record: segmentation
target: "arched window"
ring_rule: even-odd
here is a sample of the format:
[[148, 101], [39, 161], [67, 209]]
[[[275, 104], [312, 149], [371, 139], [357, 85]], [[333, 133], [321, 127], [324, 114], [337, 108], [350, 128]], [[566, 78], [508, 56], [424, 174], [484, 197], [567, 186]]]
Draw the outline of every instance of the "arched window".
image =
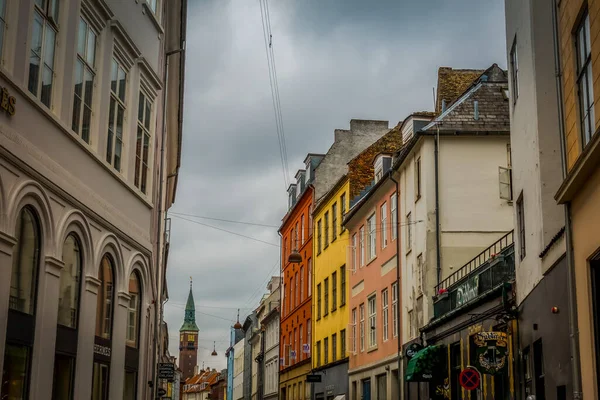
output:
[[35, 303], [39, 262], [40, 242], [39, 225], [34, 211], [28, 207], [24, 207], [21, 211], [17, 224], [15, 235], [17, 242], [13, 254], [13, 259], [10, 292], [10, 301], [9, 305], [11, 309], [32, 315], [35, 315]]
[[112, 261], [109, 255], [105, 255], [102, 259], [100, 267], [99, 278], [101, 282], [98, 290], [97, 301], [96, 328], [96, 336], [106, 339], [111, 339], [112, 329], [112, 324], [114, 297], [114, 270]]
[[141, 305], [141, 286], [138, 274], [137, 272], [133, 272], [130, 276], [129, 285], [129, 291], [130, 299], [128, 313], [128, 320], [126, 342], [127, 346], [138, 348], [140, 309]]
[[41, 237], [39, 221], [35, 212], [31, 207], [27, 206], [22, 209], [16, 222], [15, 235], [17, 242], [13, 249], [11, 280], [10, 285], [8, 322], [6, 334], [6, 343], [4, 357], [4, 367], [0, 390], [0, 398], [17, 399], [28, 398], [28, 392], [32, 351], [34, 342], [36, 294], [40, 260]]
[[58, 324], [72, 328], [77, 328], [79, 302], [79, 297], [80, 283], [82, 260], [79, 242], [72, 233], [66, 239], [63, 245], [63, 256], [64, 267], [61, 273], [60, 282], [58, 320]]

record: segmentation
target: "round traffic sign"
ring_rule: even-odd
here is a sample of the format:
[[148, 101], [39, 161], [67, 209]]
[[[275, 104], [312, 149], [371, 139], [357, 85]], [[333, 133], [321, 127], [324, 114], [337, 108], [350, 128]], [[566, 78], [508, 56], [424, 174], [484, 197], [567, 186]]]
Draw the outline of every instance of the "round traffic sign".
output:
[[467, 390], [473, 390], [480, 386], [480, 376], [478, 371], [473, 368], [467, 368], [462, 370], [459, 376], [459, 382], [462, 387]]

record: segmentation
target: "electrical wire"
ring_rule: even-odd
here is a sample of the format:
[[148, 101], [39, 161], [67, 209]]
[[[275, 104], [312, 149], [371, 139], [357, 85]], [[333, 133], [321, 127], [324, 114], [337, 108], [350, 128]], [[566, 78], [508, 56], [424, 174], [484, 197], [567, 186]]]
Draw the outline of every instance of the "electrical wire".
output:
[[192, 217], [202, 219], [212, 220], [217, 221], [229, 223], [241, 224], [246, 225], [266, 227], [273, 228], [280, 228], [276, 225], [272, 225], [257, 223], [245, 222], [218, 218], [189, 214], [170, 211], [168, 215], [179, 216]]

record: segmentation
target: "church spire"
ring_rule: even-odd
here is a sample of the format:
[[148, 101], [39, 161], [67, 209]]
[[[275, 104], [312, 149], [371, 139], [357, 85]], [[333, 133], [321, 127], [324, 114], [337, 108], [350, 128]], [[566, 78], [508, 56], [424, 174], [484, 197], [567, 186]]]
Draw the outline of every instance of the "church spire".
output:
[[193, 295], [192, 290], [192, 279], [190, 276], [190, 289], [186, 305], [185, 312], [184, 322], [179, 332], [188, 331], [197, 332], [200, 330], [196, 324], [195, 319], [195, 307]]

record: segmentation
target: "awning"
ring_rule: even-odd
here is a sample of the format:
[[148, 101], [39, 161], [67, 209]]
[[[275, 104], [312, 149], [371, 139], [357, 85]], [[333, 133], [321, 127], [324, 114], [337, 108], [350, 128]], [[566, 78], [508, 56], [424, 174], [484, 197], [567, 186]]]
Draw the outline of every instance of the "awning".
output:
[[345, 400], [345, 395], [338, 395], [332, 400]]
[[442, 344], [435, 346], [428, 346], [417, 352], [408, 362], [406, 371], [405, 380], [411, 382], [426, 382], [431, 381], [434, 377], [436, 370], [442, 367], [441, 362], [442, 360], [441, 355], [445, 348]]

